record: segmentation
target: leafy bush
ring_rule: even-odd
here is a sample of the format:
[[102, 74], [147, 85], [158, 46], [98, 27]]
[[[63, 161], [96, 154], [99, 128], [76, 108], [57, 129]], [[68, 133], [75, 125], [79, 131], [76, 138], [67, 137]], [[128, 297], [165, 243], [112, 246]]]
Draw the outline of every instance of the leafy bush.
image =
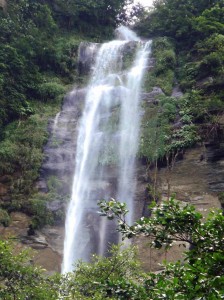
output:
[[110, 220], [114, 218], [118, 220], [118, 231], [122, 234], [123, 238], [131, 238], [139, 236], [143, 236], [148, 237], [150, 247], [158, 249], [171, 249], [174, 242], [183, 243], [191, 246], [190, 250], [186, 251], [184, 261], [179, 261], [172, 263], [165, 263], [163, 270], [157, 274], [153, 273], [149, 273], [144, 281], [144, 286], [147, 292], [147, 299], [168, 299], [172, 300], [203, 299], [213, 299], [222, 300], [224, 296], [223, 284], [224, 282], [224, 251], [223, 247], [224, 229], [224, 217], [223, 212], [219, 210], [211, 212], [206, 220], [203, 218], [202, 214], [197, 211], [194, 206], [188, 204], [184, 204], [172, 198], [159, 204], [153, 203], [150, 207], [152, 213], [150, 218], [143, 217], [138, 220], [132, 225], [127, 224], [125, 220], [128, 211], [125, 203], [120, 203], [112, 199], [108, 202], [103, 200], [99, 202], [102, 215], [107, 217]]
[[34, 195], [30, 202], [30, 207], [29, 211], [32, 215], [33, 213], [32, 223], [34, 228], [40, 228], [44, 226], [45, 225], [52, 225], [54, 222], [52, 212], [47, 209], [47, 202], [44, 196], [44, 195], [37, 194], [35, 197]]
[[171, 41], [171, 40], [166, 37], [158, 37], [160, 38], [156, 37], [158, 38], [154, 39], [152, 49], [154, 51], [167, 51], [165, 50], [172, 48], [173, 50], [173, 45]]
[[56, 82], [48, 82], [46, 83], [42, 83], [39, 87], [39, 93], [42, 100], [46, 102], [46, 101], [50, 101], [55, 100], [60, 96], [62, 96], [65, 92], [65, 87], [62, 85]]
[[[204, 112], [200, 108], [201, 94], [195, 91], [190, 94], [187, 94], [177, 101], [175, 98], [162, 95], [159, 96], [158, 104], [152, 107], [145, 107], [145, 114], [142, 121], [142, 133], [139, 150], [139, 156], [147, 159], [148, 161], [153, 162], [166, 156], [172, 153], [176, 153], [186, 148], [190, 147], [200, 140], [197, 126], [192, 122]], [[176, 127], [174, 122], [178, 122]]]
[[174, 51], [174, 46], [168, 38], [162, 37], [164, 38], [158, 38], [153, 40], [152, 49], [152, 54], [155, 59], [155, 65], [152, 71], [147, 74], [145, 80], [144, 88], [146, 92], [150, 92], [154, 86], [159, 86], [163, 90], [166, 95], [171, 95], [174, 82], [174, 71], [176, 64], [176, 55]]
[[197, 131], [197, 127], [193, 124], [184, 124], [180, 129], [173, 131], [172, 135], [168, 138], [167, 139], [168, 143], [167, 144], [166, 150], [168, 153], [174, 151], [180, 151], [180, 150], [188, 148], [194, 145], [199, 139], [199, 137]]
[[48, 189], [51, 192], [56, 192], [62, 188], [62, 184], [63, 185], [61, 181], [55, 176], [50, 176], [48, 179], [47, 183]]
[[169, 123], [167, 118], [161, 118], [162, 111], [160, 106], [156, 106], [151, 108], [150, 107], [145, 109], [145, 114], [142, 121], [142, 133], [140, 141], [139, 149], [138, 154], [141, 157], [146, 158], [149, 162], [153, 162], [161, 158], [165, 155], [166, 151], [165, 146], [166, 148], [166, 136], [169, 136], [171, 128], [170, 129]]
[[[175, 69], [176, 62], [176, 58], [175, 54], [173, 50], [169, 49], [170, 50], [166, 50], [162, 51], [161, 55], [158, 55], [156, 70], [156, 71], [158, 74], [163, 71], [161, 70], [171, 69]], [[159, 49], [155, 50], [158, 51], [158, 50]]]
[[[65, 212], [64, 208], [63, 203], [67, 202], [70, 197], [65, 195], [61, 196], [58, 190], [58, 186], [56, 187], [53, 185], [47, 193], [39, 192], [33, 193], [26, 202], [26, 207], [23, 208], [28, 214], [32, 216], [32, 225], [36, 228], [41, 228], [46, 225], [64, 224], [65, 218]], [[52, 201], [55, 201], [57, 206], [52, 209], [49, 208]], [[57, 178], [52, 176], [56, 180], [51, 181], [58, 184]], [[49, 185], [49, 180], [48, 183]]]
[[0, 224], [1, 224], [6, 227], [9, 226], [10, 221], [10, 217], [7, 211], [3, 209], [0, 208]]
[[24, 175], [25, 170], [38, 170], [40, 166], [42, 158], [42, 147], [47, 138], [47, 120], [37, 114], [35, 114], [29, 118], [25, 121], [19, 123], [17, 122], [12, 123], [5, 129], [4, 134], [5, 139], [1, 142], [0, 153], [1, 160], [0, 167], [0, 174], [4, 174], [5, 172], [12, 173], [17, 171], [21, 171]]
[[163, 71], [159, 76], [156, 76], [156, 86], [162, 87], [161, 88], [166, 95], [171, 95], [173, 89], [174, 81], [174, 74], [173, 70], [168, 69], [168, 70]]
[[110, 299], [116, 299], [121, 300], [130, 299], [137, 300], [139, 299], [144, 300], [148, 299], [146, 289], [142, 283], [144, 277], [141, 268], [137, 259], [137, 253], [135, 248], [131, 247], [121, 250], [121, 246], [112, 246], [108, 253], [108, 257], [101, 257], [93, 255], [91, 263], [80, 262], [76, 264], [74, 272], [69, 274], [65, 277], [64, 284], [61, 289], [62, 294], [62, 298], [67, 296], [70, 299], [95, 299], [99, 300]]
[[49, 117], [58, 112], [58, 105], [41, 104], [33, 102], [33, 109], [36, 113], [24, 120], [16, 121], [7, 126], [4, 131], [4, 140], [0, 144], [0, 174], [5, 174], [12, 175], [12, 179], [8, 187], [10, 192], [9, 193], [11, 200], [5, 204], [9, 211], [16, 210], [21, 210], [29, 213], [29, 198], [35, 189], [34, 183], [39, 175], [39, 169], [41, 165], [43, 156], [43, 146], [46, 141], [48, 136], [47, 127]]
[[169, 121], [174, 121], [176, 117], [177, 113], [177, 102], [175, 98], [163, 96], [160, 96], [160, 103], [162, 108], [163, 114], [164, 117]]
[[224, 18], [224, 11], [223, 4], [219, 3], [217, 3], [217, 4], [210, 8], [205, 9], [200, 16], [196, 17], [193, 21], [193, 25], [195, 29], [199, 32], [202, 37], [207, 36], [214, 33], [224, 33], [224, 24], [223, 26]]

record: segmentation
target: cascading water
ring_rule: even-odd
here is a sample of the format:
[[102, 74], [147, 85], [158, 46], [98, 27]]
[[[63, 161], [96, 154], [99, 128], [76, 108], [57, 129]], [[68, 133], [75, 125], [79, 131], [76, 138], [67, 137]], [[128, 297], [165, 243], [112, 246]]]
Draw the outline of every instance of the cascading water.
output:
[[[133, 210], [133, 201], [135, 189], [134, 179], [135, 165], [135, 159], [138, 146], [138, 141], [140, 122], [140, 110], [139, 105], [141, 85], [150, 50], [150, 42], [144, 43], [131, 31], [123, 27], [117, 30], [124, 40], [117, 40], [103, 44], [99, 50], [87, 92], [83, 114], [80, 123], [76, 153], [76, 163], [71, 200], [68, 208], [65, 227], [66, 231], [64, 246], [64, 254], [62, 272], [64, 273], [72, 270], [74, 262], [80, 259], [88, 261], [92, 253], [104, 254], [108, 241], [115, 242], [118, 238], [114, 231], [113, 225], [108, 225], [104, 219], [100, 217], [98, 213], [97, 200], [113, 196], [121, 201], [125, 201], [130, 211], [129, 222], [131, 222]], [[136, 49], [136, 54], [131, 67], [127, 70], [123, 71], [123, 52], [129, 43], [133, 44]]]

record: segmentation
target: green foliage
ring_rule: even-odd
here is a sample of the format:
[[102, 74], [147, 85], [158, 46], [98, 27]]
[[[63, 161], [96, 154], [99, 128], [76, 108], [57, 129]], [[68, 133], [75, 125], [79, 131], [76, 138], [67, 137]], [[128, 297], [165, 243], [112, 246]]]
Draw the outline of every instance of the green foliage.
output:
[[[125, 204], [117, 202], [113, 198], [110, 202], [101, 201], [98, 203], [103, 214], [111, 219], [115, 217], [119, 217], [119, 230], [122, 234], [124, 238], [127, 237], [129, 238], [135, 235], [142, 234], [153, 238], [152, 244], [154, 247], [159, 249], [163, 247], [169, 248], [172, 245], [173, 241], [183, 241], [191, 243], [189, 244], [194, 244], [192, 233], [196, 231], [198, 228], [202, 219], [202, 215], [195, 210], [194, 206], [190, 205], [181, 206], [181, 204], [172, 198], [168, 201], [164, 201], [161, 205], [156, 205], [154, 202], [150, 207], [153, 213], [150, 218], [143, 217], [131, 226], [127, 225], [125, 221], [125, 216], [128, 212]], [[200, 237], [198, 234], [196, 238]]]
[[47, 83], [42, 83], [39, 87], [39, 92], [40, 98], [44, 101], [51, 101], [56, 99], [60, 96], [62, 96], [65, 92], [65, 87], [62, 85], [56, 82], [45, 82]]
[[210, 94], [214, 93], [218, 96], [220, 96], [223, 101], [223, 96], [220, 92], [218, 88], [222, 87], [223, 83], [223, 63], [224, 57], [223, 53], [224, 50], [223, 35], [219, 34], [212, 34], [212, 35], [203, 40], [199, 40], [195, 45], [194, 52], [194, 59], [191, 55], [184, 53], [182, 54], [188, 59], [184, 61], [180, 60], [181, 69], [179, 69], [179, 75], [181, 87], [185, 90], [189, 91], [191, 89], [197, 89], [201, 90], [208, 99], [215, 96]]
[[7, 211], [3, 209], [0, 208], [0, 224], [1, 224], [6, 227], [9, 226], [10, 221], [10, 217]]
[[213, 34], [202, 42], [197, 44], [197, 47], [199, 54], [202, 58], [200, 63], [198, 67], [199, 68], [198, 72], [201, 72], [199, 79], [204, 77], [207, 76], [215, 76], [223, 74], [224, 51], [224, 36], [220, 34]]
[[55, 36], [56, 25], [52, 18], [49, 6], [28, 0], [21, 0], [19, 1], [10, 1], [8, 4], [7, 14], [4, 14], [0, 20], [0, 34], [1, 38], [0, 51], [0, 68], [1, 72], [0, 89], [0, 102], [1, 120], [2, 126], [15, 119], [28, 116], [33, 112], [26, 108], [30, 106], [30, 100], [37, 97], [38, 87], [42, 80], [40, 70], [45, 68], [45, 63], [44, 58], [51, 43]]
[[137, 259], [136, 248], [131, 247], [121, 250], [121, 247], [117, 246], [112, 246], [108, 254], [108, 257], [100, 257], [93, 255], [91, 263], [79, 262], [75, 267], [75, 271], [65, 277], [64, 287], [62, 288], [63, 292], [62, 299], [95, 299], [99, 300], [108, 299], [118, 299], [122, 300], [129, 299], [147, 299], [147, 295], [144, 287], [142, 284], [143, 275]]
[[[197, 127], [193, 122], [198, 115], [204, 111], [199, 111], [200, 103], [198, 100], [201, 96], [196, 92], [192, 92], [191, 94], [187, 94], [178, 100], [172, 97], [160, 96], [158, 100], [158, 104], [153, 106], [145, 107], [145, 114], [142, 121], [142, 133], [139, 150], [139, 156], [142, 157], [147, 158], [148, 161], [153, 162], [171, 154], [180, 152], [180, 151], [193, 145], [200, 139], [198, 133]], [[177, 125], [173, 123], [177, 121]]]
[[[28, 201], [26, 201], [24, 209], [28, 214], [32, 216], [32, 224], [35, 229], [39, 229], [46, 225], [53, 225], [60, 224], [64, 223], [65, 219], [65, 213], [63, 203], [67, 201], [68, 197], [60, 195], [58, 181], [55, 177], [55, 179], [50, 179], [51, 183], [48, 180], [48, 184], [50, 187], [48, 193], [38, 192], [34, 193], [29, 197]], [[51, 209], [50, 210], [49, 206], [52, 201], [56, 201], [59, 208]]]
[[20, 117], [26, 115], [28, 116], [33, 112], [27, 109], [28, 103], [26, 97], [26, 93], [32, 93], [35, 88], [35, 84], [38, 84], [40, 78], [38, 77], [37, 68], [36, 66], [30, 66], [26, 60], [23, 56], [19, 54], [17, 49], [9, 45], [5, 45], [0, 47], [0, 67], [2, 75], [0, 94], [0, 106], [1, 110], [2, 124], [4, 124], [11, 119]]
[[[2, 160], [1, 161], [1, 172], [9, 174], [10, 172], [13, 176], [13, 180], [11, 181], [10, 192], [11, 202], [4, 203], [4, 205], [8, 211], [21, 210], [31, 215], [33, 224], [35, 228], [39, 228], [47, 224], [51, 224], [64, 221], [64, 211], [59, 211], [51, 212], [47, 207], [47, 203], [53, 200], [64, 201], [57, 195], [61, 185], [57, 181], [52, 178], [48, 181], [50, 191], [46, 194], [32, 194], [35, 190], [34, 185], [35, 180], [39, 177], [39, 169], [41, 165], [43, 156], [42, 151], [43, 143], [45, 140], [43, 135], [47, 136], [47, 132], [40, 134], [41, 130], [45, 130], [42, 123], [38, 131], [36, 131], [37, 126], [31, 131], [35, 134], [33, 136], [27, 130], [26, 134], [29, 133], [29, 138], [26, 139], [26, 135], [18, 136], [14, 141], [6, 140], [3, 145], [0, 152]], [[23, 138], [28, 144], [24, 143], [22, 140]]]
[[125, 217], [128, 212], [125, 204], [116, 201], [112, 198], [110, 202], [100, 201], [99, 205], [103, 216], [107, 216], [110, 219], [116, 218], [118, 221], [118, 231], [122, 233], [123, 237], [131, 238], [135, 236], [142, 235], [149, 237], [151, 247], [159, 249], [163, 247], [167, 249], [171, 247], [174, 242], [182, 243], [191, 245], [191, 250], [184, 253], [186, 257], [185, 262], [178, 262], [164, 265], [164, 270], [158, 274], [150, 273], [145, 281], [145, 285], [148, 293], [148, 299], [168, 299], [172, 300], [177, 299], [185, 300], [190, 299], [215, 299], [220, 300], [224, 298], [223, 284], [224, 282], [224, 267], [223, 263], [224, 251], [223, 247], [224, 229], [224, 217], [221, 211], [211, 212], [206, 221], [204, 221], [201, 214], [191, 205], [185, 205], [172, 199], [166, 201], [159, 205], [153, 204], [150, 208], [152, 212], [152, 216], [148, 218], [143, 217], [130, 226], [125, 222]]
[[[222, 0], [211, 0], [199, 1], [195, 2], [194, 0], [161, 0], [156, 0], [154, 4], [155, 4], [155, 9], [149, 12], [149, 14], [145, 16], [140, 21], [137, 27], [140, 32], [148, 33], [148, 35], [164, 35], [175, 38], [179, 42], [189, 45], [194, 41], [197, 36], [196, 30], [200, 27], [201, 33], [205, 28], [209, 29], [210, 26], [213, 30], [222, 29], [222, 25], [217, 23], [222, 23], [223, 13], [222, 14], [223, 5]], [[205, 22], [204, 28], [201, 28]], [[147, 31], [143, 28], [145, 27], [148, 29]], [[217, 24], [215, 27], [215, 22]]]
[[[181, 88], [184, 92], [191, 93], [196, 91], [200, 93], [200, 100], [198, 105], [202, 109], [197, 112], [201, 115], [200, 120], [208, 122], [212, 115], [223, 112], [224, 108], [224, 96], [223, 89], [224, 85], [223, 62], [223, 36], [224, 9], [222, 0], [208, 0], [198, 1], [188, 0], [184, 1], [174, 0], [159, 0], [154, 3], [155, 7], [147, 13], [145, 13], [136, 25], [137, 30], [142, 34], [147, 37], [151, 36], [155, 37], [162, 36], [166, 39], [172, 40], [177, 55], [176, 60], [176, 76]], [[169, 45], [166, 42], [165, 48], [168, 52], [166, 53], [168, 61], [162, 57], [156, 60], [155, 70], [149, 74], [146, 83], [146, 91], [150, 91], [153, 86], [160, 86], [168, 96], [173, 88], [171, 83], [174, 78], [174, 73], [172, 76], [172, 69], [167, 69], [168, 66], [175, 66], [173, 55], [169, 54]], [[157, 46], [159, 53], [164, 46], [160, 47]]]
[[48, 179], [47, 183], [48, 189], [51, 192], [55, 192], [55, 191], [57, 192], [62, 186], [63, 185], [61, 181], [55, 176], [50, 176]]
[[174, 71], [176, 63], [176, 57], [173, 45], [169, 39], [164, 37], [162, 38], [158, 38], [153, 40], [152, 49], [152, 53], [155, 60], [155, 66], [152, 71], [147, 74], [144, 87], [146, 92], [150, 92], [154, 86], [159, 86], [163, 90], [166, 95], [171, 95], [174, 82]]
[[50, 277], [46, 278], [44, 271], [40, 268], [32, 266], [29, 259], [28, 251], [23, 251], [16, 255], [12, 254], [13, 252], [13, 247], [9, 242], [0, 240], [0, 266], [1, 264], [0, 273], [0, 298], [6, 300], [20, 299], [23, 300], [27, 299], [44, 300], [52, 300], [57, 298], [57, 291], [58, 287], [56, 278], [52, 278]]
[[185, 149], [191, 146], [197, 141], [199, 140], [196, 127], [194, 124], [186, 124], [176, 131], [175, 130], [172, 134], [172, 136], [167, 140], [171, 142], [168, 144], [166, 149], [168, 153], [173, 151], [177, 152], [181, 150], [181, 149]]
[[0, 173], [2, 174], [6, 173], [11, 174], [20, 170], [23, 174], [27, 169], [32, 170], [30, 169], [38, 171], [41, 163], [42, 157], [42, 147], [47, 138], [47, 133], [46, 128], [42, 122], [45, 121], [37, 113], [25, 121], [20, 123], [15, 122], [10, 124], [6, 129], [4, 133], [5, 135], [5, 140], [1, 143], [1, 147], [0, 154], [1, 160]]
[[193, 121], [194, 121], [194, 114], [198, 113], [197, 108], [194, 104], [195, 98], [198, 100], [197, 96], [199, 94], [191, 92], [193, 93], [189, 95], [187, 94], [179, 100], [178, 105], [179, 111], [178, 109], [179, 115], [179, 120], [180, 124], [178, 128], [174, 128], [172, 131], [171, 135], [169, 137], [166, 142], [167, 143], [167, 147], [166, 149], [168, 152], [177, 151], [177, 152], [181, 150], [189, 147], [193, 145], [198, 141], [200, 140], [200, 137], [199, 137], [197, 128]]
[[32, 224], [35, 229], [43, 227], [45, 225], [52, 225], [54, 222], [54, 220], [52, 212], [47, 209], [47, 201], [49, 201], [49, 198], [47, 194], [43, 194], [39, 193], [34, 195], [33, 195], [30, 201], [30, 206], [29, 211], [33, 216], [32, 220]]
[[[8, 4], [8, 14], [1, 14], [0, 25], [0, 128], [0, 174], [10, 174], [14, 176], [10, 188], [12, 199], [10, 209], [23, 209], [33, 215], [33, 222], [36, 228], [55, 221], [55, 215], [47, 209], [46, 203], [52, 200], [60, 186], [53, 177], [48, 180], [49, 194], [33, 194], [33, 183], [37, 178], [42, 159], [42, 148], [47, 138], [47, 118], [57, 110], [52, 104], [65, 93], [62, 83], [70, 83], [77, 75], [77, 51], [80, 38], [77, 33], [81, 31], [98, 41], [104, 36], [110, 37], [113, 27], [124, 19], [123, 8], [127, 1], [113, 0], [108, 7], [108, 1], [55, 1], [10, 0]], [[153, 49], [155, 60], [155, 70], [148, 75], [145, 85], [145, 91], [151, 91], [153, 86], [160, 86], [167, 96], [171, 94], [174, 80], [174, 68], [178, 65], [177, 75], [183, 89], [187, 92], [183, 98], [177, 101], [171, 97], [161, 97], [158, 106], [147, 108], [143, 123], [143, 133], [139, 155], [155, 160], [171, 152], [178, 151], [195, 143], [199, 139], [195, 122], [206, 120], [217, 111], [222, 112], [224, 107], [223, 78], [224, 47], [223, 38], [223, 0], [164, 0], [155, 2], [155, 9], [148, 14], [142, 14], [142, 24], [138, 27], [147, 36], [164, 36], [154, 40]], [[91, 264], [79, 263], [75, 272], [64, 277], [60, 285], [60, 289], [64, 299], [170, 299], [223, 299], [224, 272], [223, 267], [223, 215], [219, 212], [212, 215], [205, 221], [191, 206], [185, 206], [172, 200], [164, 203], [162, 207], [152, 207], [152, 219], [143, 218], [131, 226], [126, 225], [124, 217], [127, 212], [125, 205], [112, 201], [107, 204], [100, 203], [103, 213], [110, 218], [118, 217], [120, 229], [124, 236], [131, 237], [141, 234], [152, 237], [152, 247], [171, 247], [173, 241], [189, 243], [193, 249], [187, 252], [185, 262], [166, 265], [164, 270], [159, 274], [142, 274], [137, 264], [133, 250], [129, 249], [120, 252], [117, 248], [112, 250], [111, 257], [105, 258], [94, 257]], [[13, 257], [11, 245], [0, 241], [0, 299], [58, 299], [59, 286], [49, 278], [43, 276], [41, 270], [32, 267], [26, 259], [27, 252]], [[0, 222], [6, 226], [9, 221], [7, 212], [0, 208]], [[108, 147], [107, 159], [113, 159], [113, 149]], [[74, 32], [67, 33], [71, 29], [77, 32], [76, 37], [71, 38]], [[176, 128], [172, 123], [178, 121], [180, 125]], [[59, 28], [64, 30], [62, 38]]]
[[4, 135], [4, 139], [0, 144], [0, 174], [2, 175], [6, 174], [14, 176], [10, 184], [10, 197], [13, 201], [10, 203], [5, 203], [5, 204], [9, 210], [21, 210], [28, 211], [28, 199], [33, 192], [35, 180], [39, 177], [39, 169], [41, 165], [43, 157], [42, 149], [44, 144], [47, 140], [48, 134], [47, 130], [48, 118], [57, 112], [58, 109], [58, 105], [52, 106], [54, 105], [43, 104], [39, 105], [38, 102], [33, 104], [33, 110], [36, 112], [28, 118], [19, 122], [13, 122], [5, 128]]
[[[79, 34], [71, 33], [63, 33], [63, 37], [60, 34], [51, 46], [50, 44], [46, 50], [45, 57], [45, 68], [48, 73], [54, 71], [61, 80], [62, 82], [69, 83], [73, 82], [78, 79], [74, 76], [77, 76], [78, 68], [77, 60], [78, 56], [78, 49], [80, 42], [86, 38]], [[53, 79], [51, 75], [50, 78], [46, 78], [46, 81], [49, 81], [49, 79], [55, 82], [55, 75], [53, 72]], [[59, 81], [56, 82], [60, 83], [60, 79]]]
[[[71, 84], [77, 76], [77, 67], [78, 45], [84, 38], [83, 34], [71, 32], [60, 32], [58, 26], [55, 14], [55, 6], [60, 4], [44, 1], [20, 0], [18, 1], [12, 0], [8, 2], [7, 14], [1, 15], [0, 24], [0, 119], [0, 138], [2, 138], [2, 133], [4, 126], [14, 120], [30, 116], [33, 112], [31, 109], [33, 100], [47, 101], [56, 99], [66, 93], [62, 83]], [[89, 9], [96, 4], [87, 1]], [[56, 82], [54, 77], [62, 79]], [[77, 9], [73, 13], [77, 14]]]
[[219, 3], [217, 3], [217, 4], [210, 8], [204, 10], [200, 16], [195, 18], [194, 21], [194, 26], [197, 31], [202, 35], [206, 37], [210, 34], [219, 33], [217, 32], [224, 34], [224, 27], [223, 22], [224, 24], [224, 9], [223, 4]]
[[170, 129], [167, 119], [160, 118], [160, 107], [154, 107], [145, 109], [145, 114], [142, 121], [142, 133], [140, 142], [138, 156], [146, 158], [151, 162], [155, 161], [161, 158], [165, 155], [165, 140], [167, 135], [169, 135]]
[[89, 36], [111, 36], [113, 30], [120, 22], [124, 20], [126, 16], [124, 6], [132, 1], [122, 0], [114, 0], [110, 1], [110, 5], [108, 5], [108, 2], [104, 0], [100, 1], [84, 0], [80, 2], [72, 2], [68, 0], [63, 1], [56, 0], [52, 1], [48, 1], [54, 12], [55, 17], [60, 27], [68, 29], [79, 29], [79, 31], [84, 32]]

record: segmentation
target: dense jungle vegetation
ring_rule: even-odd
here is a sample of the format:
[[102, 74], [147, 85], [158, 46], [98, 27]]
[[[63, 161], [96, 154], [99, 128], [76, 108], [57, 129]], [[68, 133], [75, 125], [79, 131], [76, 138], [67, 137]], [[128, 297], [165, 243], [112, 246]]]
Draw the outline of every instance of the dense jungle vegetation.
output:
[[[145, 37], [154, 39], [153, 49], [156, 61], [154, 70], [148, 74], [145, 87], [148, 92], [155, 86], [161, 87], [165, 95], [161, 97], [158, 107], [148, 112], [144, 122], [144, 131], [141, 149], [141, 154], [152, 161], [162, 157], [171, 152], [176, 153], [193, 144], [197, 141], [204, 142], [216, 134], [219, 130], [224, 108], [224, 71], [223, 67], [224, 59], [224, 1], [202, 1], [162, 0], [155, 2], [155, 9], [144, 15], [136, 25], [136, 30]], [[178, 101], [171, 96], [173, 86], [178, 83], [184, 94]], [[170, 124], [177, 124], [175, 128]]]
[[[54, 216], [46, 215], [45, 201], [47, 197], [39, 199], [34, 186], [43, 157], [42, 149], [48, 137], [47, 126], [49, 118], [58, 112], [64, 95], [74, 82], [78, 85], [82, 84], [83, 79], [78, 76], [77, 54], [80, 41], [87, 40], [98, 41], [109, 40], [112, 36], [114, 28], [119, 24], [128, 22], [125, 6], [129, 1], [121, 0], [101, 1], [87, 0], [78, 1], [60, 0], [8, 0], [6, 5], [0, 11], [0, 177], [9, 187], [9, 200], [2, 200], [0, 204], [0, 222], [6, 227], [10, 221], [9, 212], [16, 210], [22, 210], [34, 216], [34, 225], [38, 227], [54, 220]], [[75, 272], [62, 277], [58, 274], [49, 278], [44, 272], [30, 263], [26, 253], [14, 255], [12, 250], [13, 245], [5, 241], [0, 241], [0, 298], [5, 300], [18, 299], [99, 299], [152, 299], [181, 300], [188, 299], [215, 300], [224, 299], [223, 239], [224, 223], [222, 212], [216, 212], [205, 221], [191, 206], [183, 207], [173, 200], [161, 206], [151, 208], [155, 217], [149, 219], [142, 219], [133, 226], [129, 228], [122, 218], [126, 211], [124, 206], [116, 202], [100, 203], [102, 213], [110, 218], [119, 217], [119, 230], [124, 236], [130, 238], [136, 235], [143, 234], [150, 237], [153, 247], [159, 248], [163, 246], [169, 247], [177, 238], [191, 245], [192, 250], [187, 252], [185, 261], [166, 265], [163, 272], [159, 274], [147, 274], [143, 272], [136, 258], [135, 249], [122, 250], [113, 247], [111, 257], [107, 258], [94, 257], [92, 264], [80, 263]], [[155, 68], [147, 77], [145, 83], [145, 91], [150, 92], [154, 86], [159, 86], [164, 93], [158, 100], [158, 105], [147, 110], [143, 122], [143, 133], [139, 155], [152, 163], [167, 156], [168, 163], [170, 158], [198, 141], [203, 142], [214, 135], [218, 136], [224, 108], [224, 0], [155, 0], [154, 9], [147, 11], [137, 6], [132, 13], [138, 15], [138, 20], [134, 26], [140, 35], [146, 38], [153, 38], [153, 55], [155, 59]], [[178, 101], [172, 97], [172, 88], [178, 83], [184, 94]]]

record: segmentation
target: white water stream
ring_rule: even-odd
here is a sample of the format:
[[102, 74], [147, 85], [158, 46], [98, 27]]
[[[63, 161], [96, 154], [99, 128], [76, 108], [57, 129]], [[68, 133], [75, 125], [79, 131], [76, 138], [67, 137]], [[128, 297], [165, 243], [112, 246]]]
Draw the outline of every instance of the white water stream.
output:
[[[130, 212], [128, 221], [132, 222], [133, 206], [133, 201], [135, 190], [135, 159], [137, 150], [140, 125], [140, 109], [139, 105], [141, 88], [144, 72], [146, 68], [149, 55], [151, 42], [144, 43], [131, 31], [123, 27], [117, 30], [124, 40], [116, 40], [103, 44], [98, 52], [87, 93], [82, 117], [80, 121], [76, 153], [76, 165], [71, 200], [67, 212], [65, 228], [64, 254], [62, 270], [63, 273], [72, 271], [74, 262], [80, 259], [88, 261], [92, 253], [105, 254], [108, 242], [117, 242], [117, 237], [113, 225], [108, 225], [107, 221], [98, 214], [97, 200], [112, 197], [127, 203]], [[134, 41], [134, 46], [136, 50], [132, 65], [128, 70], [123, 71], [123, 55], [130, 40]]]

